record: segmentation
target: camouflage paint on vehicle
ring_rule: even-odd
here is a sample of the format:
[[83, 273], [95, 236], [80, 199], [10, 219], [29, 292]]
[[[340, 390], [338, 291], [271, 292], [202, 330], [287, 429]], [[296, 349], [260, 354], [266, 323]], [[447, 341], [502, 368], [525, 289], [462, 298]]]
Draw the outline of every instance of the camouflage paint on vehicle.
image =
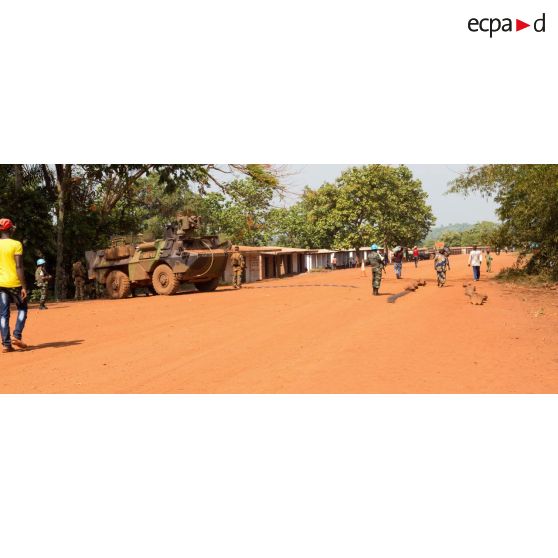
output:
[[200, 218], [193, 216], [179, 218], [177, 224], [167, 226], [165, 238], [147, 242], [128, 242], [122, 238], [113, 240], [112, 245], [104, 250], [86, 252], [89, 279], [94, 280], [105, 286], [110, 298], [123, 298], [128, 296], [134, 287], [150, 287], [159, 294], [174, 294], [182, 283], [193, 283], [199, 291], [212, 291], [217, 287], [226, 265], [230, 248], [228, 244], [220, 245], [216, 236], [196, 236]]

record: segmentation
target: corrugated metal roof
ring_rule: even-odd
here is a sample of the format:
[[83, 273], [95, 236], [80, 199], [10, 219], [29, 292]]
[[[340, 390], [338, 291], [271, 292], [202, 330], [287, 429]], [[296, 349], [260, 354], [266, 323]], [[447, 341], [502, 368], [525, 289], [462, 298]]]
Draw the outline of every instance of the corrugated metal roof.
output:
[[309, 250], [301, 248], [284, 247], [274, 246], [264, 246], [260, 247], [248, 246], [239, 246], [239, 252], [252, 252], [269, 254], [288, 253], [301, 253], [314, 252], [314, 250]]

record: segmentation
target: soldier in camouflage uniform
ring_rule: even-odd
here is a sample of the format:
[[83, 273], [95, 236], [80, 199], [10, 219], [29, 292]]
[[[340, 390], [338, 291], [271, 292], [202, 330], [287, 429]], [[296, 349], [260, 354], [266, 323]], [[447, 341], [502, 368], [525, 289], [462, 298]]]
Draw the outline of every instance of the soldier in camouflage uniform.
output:
[[242, 280], [242, 272], [244, 268], [245, 264], [244, 258], [239, 251], [239, 246], [234, 246], [234, 250], [231, 256], [231, 262], [233, 278], [232, 284], [235, 289], [240, 289]]
[[382, 274], [384, 270], [384, 261], [382, 257], [378, 252], [378, 246], [374, 243], [371, 247], [371, 253], [368, 257], [369, 262], [372, 270], [372, 293], [375, 297], [379, 295], [379, 289], [381, 284]]
[[81, 261], [73, 263], [72, 270], [72, 276], [74, 281], [75, 291], [75, 300], [84, 300], [84, 287], [85, 283], [86, 273]]
[[40, 301], [39, 309], [41, 310], [48, 309], [45, 304], [47, 296], [48, 286], [48, 281], [52, 278], [47, 272], [45, 268], [45, 260], [41, 258], [37, 260], [37, 268], [35, 272], [35, 283], [40, 290]]

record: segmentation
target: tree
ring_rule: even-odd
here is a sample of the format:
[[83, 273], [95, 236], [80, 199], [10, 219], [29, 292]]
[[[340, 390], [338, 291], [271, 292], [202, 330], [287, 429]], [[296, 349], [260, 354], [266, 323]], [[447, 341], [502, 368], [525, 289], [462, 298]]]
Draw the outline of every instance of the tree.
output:
[[[454, 247], [462, 246], [462, 237], [463, 233], [455, 231], [446, 231], [438, 237], [437, 241], [443, 242], [445, 246]], [[433, 244], [434, 246], [434, 241]]]
[[484, 245], [488, 245], [492, 244], [496, 233], [499, 228], [497, 224], [487, 221], [484, 221], [477, 223], [470, 228], [461, 233], [461, 246]]
[[346, 169], [333, 184], [326, 183], [315, 191], [306, 188], [301, 201], [281, 216], [280, 223], [289, 228], [278, 232], [285, 238], [295, 238], [302, 236], [291, 228], [305, 222], [302, 235], [308, 247], [317, 248], [354, 249], [358, 252], [361, 246], [374, 242], [391, 248], [396, 244], [410, 246], [423, 239], [435, 221], [431, 208], [426, 203], [427, 196], [419, 180], [413, 178], [411, 170], [404, 166], [395, 167], [380, 165], [370, 165]]
[[[83, 257], [84, 250], [101, 247], [114, 235], [124, 235], [140, 232], [149, 219], [157, 218], [157, 202], [145, 203], [149, 196], [148, 190], [157, 186], [156, 195], [172, 206], [172, 195], [178, 207], [183, 207], [197, 195], [196, 202], [203, 205], [200, 200], [207, 198], [207, 212], [215, 205], [216, 198], [226, 199], [228, 187], [236, 180], [245, 176], [261, 185], [268, 191], [280, 192], [282, 187], [280, 181], [281, 169], [269, 165], [209, 164], [164, 165], [150, 164], [115, 164], [111, 165], [40, 164], [36, 165], [0, 165], [0, 182], [3, 213], [19, 223], [28, 222], [34, 217], [34, 206], [38, 207], [36, 215], [41, 218], [48, 232], [39, 236], [39, 228], [32, 228], [32, 234], [38, 234], [36, 238], [28, 239], [33, 247], [37, 241], [44, 248], [32, 250], [35, 255], [48, 255], [49, 261], [55, 261], [55, 297], [66, 298], [66, 280], [72, 262]], [[211, 187], [218, 191], [210, 192]]]
[[558, 165], [483, 165], [478, 167], [470, 167], [465, 173], [450, 184], [449, 192], [467, 194], [471, 192], [480, 192], [483, 196], [492, 197], [498, 204], [497, 214], [502, 222], [501, 228], [495, 232], [500, 242], [516, 246], [523, 256], [536, 250], [525, 268], [528, 273], [549, 272], [553, 277], [558, 278]]
[[[194, 185], [198, 187], [198, 192], [203, 195], [209, 186], [213, 185], [226, 192], [230, 179], [240, 175], [251, 177], [273, 189], [280, 189], [278, 178], [272, 167], [268, 165], [246, 165], [184, 164], [172, 165], [150, 164], [73, 165], [72, 165], [54, 165], [54, 173], [57, 197], [56, 212], [57, 240], [55, 295], [58, 299], [65, 297], [64, 269], [70, 265], [66, 258], [67, 252], [65, 248], [67, 208], [77, 206], [74, 202], [77, 196], [81, 196], [92, 209], [96, 216], [90, 222], [95, 224], [93, 239], [95, 244], [104, 236], [109, 224], [115, 224], [115, 215], [121, 215], [119, 233], [125, 233], [123, 225], [130, 212], [137, 206], [144, 184], [141, 180], [155, 174], [159, 185], [164, 187], [165, 193], [188, 190]], [[86, 216], [80, 223], [88, 221]]]
[[207, 234], [215, 234], [238, 244], [260, 245], [267, 239], [266, 230], [266, 221], [276, 189], [274, 185], [267, 182], [261, 183], [254, 178], [236, 179], [226, 185], [226, 194], [222, 191], [206, 191], [203, 195], [181, 187], [169, 193], [159, 182], [156, 174], [144, 179], [144, 194], [140, 205], [145, 207], [149, 216], [144, 229], [149, 237], [157, 237], [162, 234], [165, 224], [173, 220], [178, 213], [191, 213], [201, 216], [203, 231]]
[[53, 258], [55, 253], [54, 228], [52, 221], [51, 211], [54, 200], [54, 195], [44, 184], [37, 168], [33, 166], [17, 165], [21, 168], [16, 170], [14, 165], [0, 165], [0, 206], [2, 213], [0, 217], [8, 217], [17, 225], [14, 237], [22, 242], [24, 247], [24, 265], [29, 285], [33, 285], [34, 277], [31, 271], [35, 269], [35, 261], [40, 257]]

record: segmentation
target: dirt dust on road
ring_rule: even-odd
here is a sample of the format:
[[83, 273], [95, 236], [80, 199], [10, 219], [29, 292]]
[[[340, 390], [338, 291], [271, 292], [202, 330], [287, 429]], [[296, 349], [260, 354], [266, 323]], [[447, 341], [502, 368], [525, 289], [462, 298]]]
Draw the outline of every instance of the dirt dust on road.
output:
[[[30, 308], [24, 339], [33, 346], [28, 350], [0, 355], [0, 393], [558, 393], [558, 292], [497, 284], [483, 269], [478, 289], [488, 295], [488, 302], [480, 307], [470, 304], [461, 284], [472, 275], [465, 256], [453, 256], [446, 286], [437, 288], [432, 261], [404, 264], [402, 280], [396, 280], [391, 265], [382, 283], [381, 296], [372, 298], [370, 269], [363, 278], [359, 269], [327, 271], [249, 284], [237, 291], [224, 287], [213, 293], [187, 293], [169, 297], [140, 297], [118, 301], [104, 300], [50, 304], [48, 312]], [[427, 285], [389, 305], [387, 298], [418, 277], [427, 279]], [[494, 272], [513, 263], [514, 255], [495, 256]]]

